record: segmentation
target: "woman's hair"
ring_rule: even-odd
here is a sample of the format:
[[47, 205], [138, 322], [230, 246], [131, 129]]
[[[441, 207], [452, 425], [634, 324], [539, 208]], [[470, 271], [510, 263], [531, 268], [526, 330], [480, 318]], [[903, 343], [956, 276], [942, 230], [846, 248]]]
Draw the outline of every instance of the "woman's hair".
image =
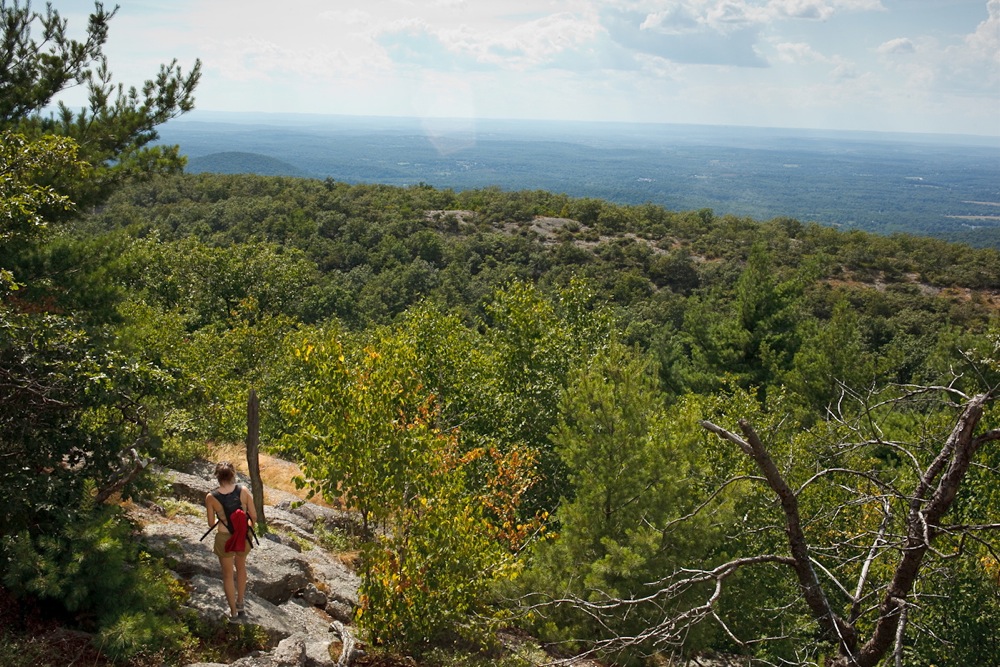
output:
[[222, 461], [217, 464], [215, 470], [215, 476], [220, 484], [233, 481], [235, 478], [235, 469], [232, 463], [228, 461]]

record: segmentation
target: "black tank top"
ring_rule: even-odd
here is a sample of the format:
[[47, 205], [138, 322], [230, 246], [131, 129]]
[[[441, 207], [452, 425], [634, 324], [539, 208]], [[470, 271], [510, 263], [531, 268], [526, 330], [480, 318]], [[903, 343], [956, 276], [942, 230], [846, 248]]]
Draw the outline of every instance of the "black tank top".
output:
[[212, 495], [219, 501], [223, 508], [225, 515], [225, 524], [230, 533], [233, 533], [231, 518], [232, 513], [242, 508], [241, 495], [241, 487], [238, 483], [232, 492], [225, 494], [213, 490]]

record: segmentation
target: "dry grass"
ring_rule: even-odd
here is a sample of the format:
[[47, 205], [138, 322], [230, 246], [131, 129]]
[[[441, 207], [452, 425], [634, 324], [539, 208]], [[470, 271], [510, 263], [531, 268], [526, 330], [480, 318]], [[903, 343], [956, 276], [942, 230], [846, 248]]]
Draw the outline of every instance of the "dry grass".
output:
[[[306, 489], [297, 489], [293, 480], [297, 476], [302, 476], [302, 470], [295, 464], [260, 452], [259, 461], [261, 478], [265, 487], [294, 495], [299, 498], [305, 500], [308, 494]], [[245, 475], [249, 474], [246, 458], [246, 448], [242, 443], [220, 444], [208, 444], [206, 450], [206, 458], [211, 461], [229, 460], [239, 472]], [[320, 505], [332, 506], [317, 495], [309, 501]], [[264, 503], [274, 504], [265, 489]]]

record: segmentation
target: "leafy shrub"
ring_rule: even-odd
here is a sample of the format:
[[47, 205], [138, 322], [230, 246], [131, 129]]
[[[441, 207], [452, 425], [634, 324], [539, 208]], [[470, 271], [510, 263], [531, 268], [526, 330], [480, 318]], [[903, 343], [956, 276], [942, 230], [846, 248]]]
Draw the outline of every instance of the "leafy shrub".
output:
[[0, 563], [4, 586], [16, 597], [31, 597], [50, 602], [73, 614], [85, 630], [95, 632], [104, 653], [113, 660], [124, 661], [145, 654], [182, 654], [192, 647], [192, 639], [183, 622], [174, 611], [184, 592], [160, 564], [136, 546], [129, 524], [116, 507], [101, 507], [89, 512], [68, 512], [62, 526], [49, 534], [33, 536], [25, 531], [4, 537], [0, 547]]

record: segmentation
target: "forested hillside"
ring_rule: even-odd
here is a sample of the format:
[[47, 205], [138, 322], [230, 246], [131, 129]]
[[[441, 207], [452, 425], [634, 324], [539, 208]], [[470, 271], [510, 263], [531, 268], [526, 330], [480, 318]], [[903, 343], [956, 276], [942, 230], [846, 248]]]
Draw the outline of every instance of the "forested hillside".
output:
[[[302, 462], [313, 488], [360, 511], [367, 525], [389, 528], [365, 558], [363, 624], [374, 644], [413, 653], [457, 635], [481, 640], [497, 622], [521, 624], [546, 639], [625, 660], [646, 654], [722, 650], [800, 662], [858, 649], [881, 617], [877, 599], [895, 579], [912, 499], [939, 453], [966, 399], [993, 388], [996, 298], [1000, 283], [997, 253], [913, 237], [845, 233], [788, 219], [762, 221], [575, 199], [543, 192], [447, 191], [272, 177], [199, 174], [164, 177], [120, 188], [107, 202], [62, 230], [47, 250], [24, 259], [48, 279], [19, 291], [15, 301], [100, 313], [119, 353], [151, 363], [166, 381], [145, 402], [150, 428], [163, 438], [162, 456], [182, 457], [206, 440], [241, 440], [247, 389], [262, 395], [264, 440], [270, 448]], [[951, 641], [976, 652], [999, 651], [989, 630], [997, 614], [996, 563], [980, 533], [945, 529], [908, 593], [913, 601], [900, 648], [917, 663], [962, 664]], [[802, 487], [800, 514], [825, 594], [858, 638], [838, 649], [796, 589], [794, 568], [777, 569], [789, 546], [769, 488], [753, 471], [754, 458], [710, 434], [699, 420], [733, 433], [743, 418], [762, 438], [789, 484]], [[989, 467], [965, 472], [949, 524], [986, 526], [994, 509]], [[703, 610], [706, 580], [671, 582], [670, 577], [744, 561], [747, 569], [725, 580], [724, 594]], [[971, 591], [983, 605], [967, 616], [961, 598], [940, 595], [954, 588]], [[620, 599], [652, 595], [648, 582], [659, 582], [662, 598], [625, 604]], [[781, 614], [741, 615], [747, 605]], [[997, 456], [988, 445], [979, 456], [986, 466]], [[662, 627], [664, 604], [679, 617]]]
[[[847, 666], [1000, 664], [997, 512], [1000, 280], [998, 253], [909, 236], [843, 232], [786, 218], [764, 221], [647, 205], [623, 206], [540, 191], [447, 190], [245, 175], [184, 174], [177, 150], [151, 146], [157, 125], [191, 108], [200, 64], [185, 74], [173, 63], [136, 91], [113, 86], [101, 50], [112, 14], [96, 8], [83, 43], [66, 39], [59, 15], [3, 5], [5, 36], [21, 50], [0, 69], [0, 660], [16, 666], [42, 663], [53, 626], [87, 632], [99, 660], [121, 665], [185, 664], [247, 646], [245, 630], [208, 627], [182, 611], [187, 592], [136, 537], [129, 504], [147, 502], [158, 482], [148, 463], [179, 464], [205, 452], [205, 443], [239, 443], [245, 436], [247, 392], [257, 391], [264, 447], [301, 465], [301, 484], [359, 517], [360, 635], [372, 658], [430, 665], [538, 664], [501, 650], [499, 631], [539, 637], [555, 655], [588, 654], [610, 664], [650, 664], [726, 651], [754, 664]], [[40, 115], [55, 93], [76, 80], [91, 92], [89, 110]], [[41, 24], [41, 46], [26, 27]]]

